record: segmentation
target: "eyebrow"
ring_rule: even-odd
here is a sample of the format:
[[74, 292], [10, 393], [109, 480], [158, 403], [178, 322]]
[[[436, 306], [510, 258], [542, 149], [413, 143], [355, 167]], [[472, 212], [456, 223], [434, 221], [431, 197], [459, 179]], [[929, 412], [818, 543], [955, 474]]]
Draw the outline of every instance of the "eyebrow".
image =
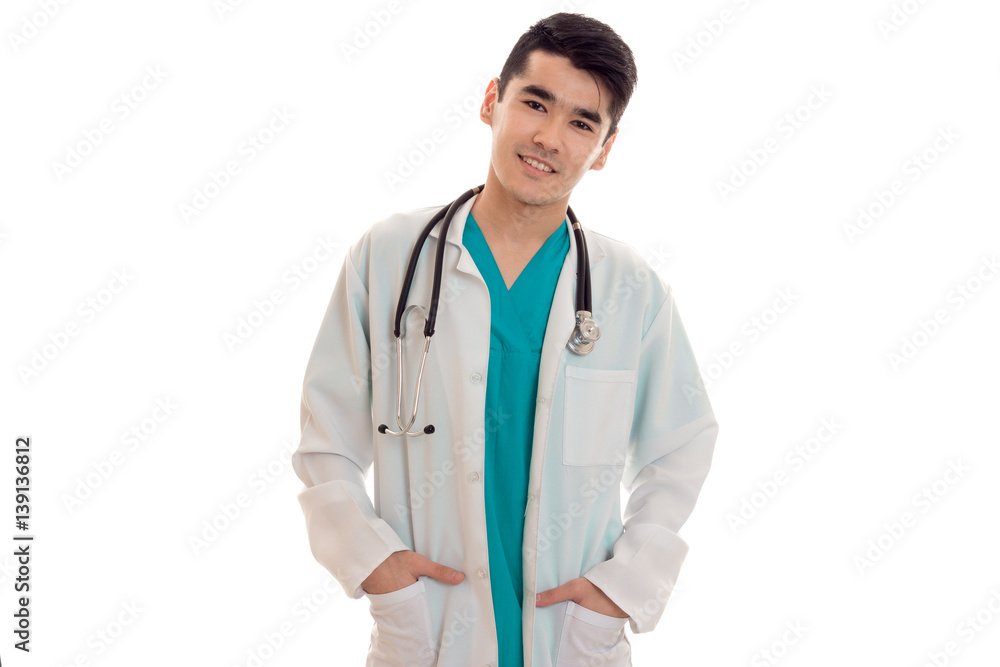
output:
[[[557, 100], [554, 94], [547, 89], [541, 86], [533, 84], [529, 84], [520, 89], [519, 94], [537, 97], [547, 102], [555, 104]], [[585, 118], [598, 126], [602, 126], [602, 117], [598, 112], [581, 107], [576, 107], [573, 111], [574, 114]]]

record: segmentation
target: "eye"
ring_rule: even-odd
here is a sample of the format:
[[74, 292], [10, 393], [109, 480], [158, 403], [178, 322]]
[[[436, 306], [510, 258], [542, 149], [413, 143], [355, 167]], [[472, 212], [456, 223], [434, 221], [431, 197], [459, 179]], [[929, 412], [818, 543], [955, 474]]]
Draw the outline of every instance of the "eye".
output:
[[578, 127], [587, 131], [592, 131], [592, 129], [589, 125], [582, 121], [574, 121], [574, 122], [579, 124]]
[[524, 103], [529, 106], [529, 108], [535, 109], [545, 111], [544, 107], [536, 101], [532, 100], [528, 100]]

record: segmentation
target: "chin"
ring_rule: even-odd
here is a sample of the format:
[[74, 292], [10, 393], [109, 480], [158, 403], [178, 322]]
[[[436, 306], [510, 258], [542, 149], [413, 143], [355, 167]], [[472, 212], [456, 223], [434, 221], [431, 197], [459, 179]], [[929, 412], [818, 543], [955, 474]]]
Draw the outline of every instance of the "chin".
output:
[[551, 204], [562, 198], [545, 192], [532, 191], [528, 189], [508, 191], [515, 199], [522, 203], [535, 206], [542, 206]]
[[511, 196], [518, 201], [526, 204], [538, 206], [547, 205], [562, 199], [565, 195], [559, 188], [553, 187], [555, 184], [548, 185], [534, 182], [529, 179], [516, 178], [500, 181]]

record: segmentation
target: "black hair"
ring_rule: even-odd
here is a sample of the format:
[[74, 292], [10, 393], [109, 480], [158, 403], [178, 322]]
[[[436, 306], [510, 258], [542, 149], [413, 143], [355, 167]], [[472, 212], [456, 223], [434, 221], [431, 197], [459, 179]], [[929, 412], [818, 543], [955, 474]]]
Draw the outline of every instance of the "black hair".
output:
[[574, 67], [596, 75], [611, 93], [609, 108], [611, 121], [602, 146], [614, 132], [637, 83], [637, 71], [632, 51], [616, 32], [607, 25], [595, 19], [579, 14], [562, 12], [541, 19], [521, 35], [504, 64], [499, 78], [498, 101], [501, 101], [508, 83], [515, 77], [525, 72], [530, 54], [536, 50], [568, 58]]

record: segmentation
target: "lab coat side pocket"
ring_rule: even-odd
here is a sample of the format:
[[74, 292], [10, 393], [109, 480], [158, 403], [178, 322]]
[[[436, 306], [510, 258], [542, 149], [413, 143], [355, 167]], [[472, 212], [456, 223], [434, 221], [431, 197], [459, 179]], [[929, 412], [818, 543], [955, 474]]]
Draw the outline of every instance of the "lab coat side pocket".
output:
[[429, 612], [424, 582], [419, 580], [415, 583], [393, 592], [382, 594], [366, 594], [370, 604], [370, 612], [375, 622], [372, 632], [366, 667], [427, 667], [434, 665], [435, 655]]
[[637, 381], [637, 369], [593, 369], [567, 365], [565, 377], [563, 432], [563, 464], [571, 466], [589, 466], [606, 465], [623, 466], [633, 419]]
[[567, 601], [567, 609], [556, 656], [555, 667], [578, 667], [582, 665], [601, 665], [601, 667], [631, 667], [631, 646], [625, 634], [625, 625], [629, 619], [609, 616], [587, 609], [571, 601]]

